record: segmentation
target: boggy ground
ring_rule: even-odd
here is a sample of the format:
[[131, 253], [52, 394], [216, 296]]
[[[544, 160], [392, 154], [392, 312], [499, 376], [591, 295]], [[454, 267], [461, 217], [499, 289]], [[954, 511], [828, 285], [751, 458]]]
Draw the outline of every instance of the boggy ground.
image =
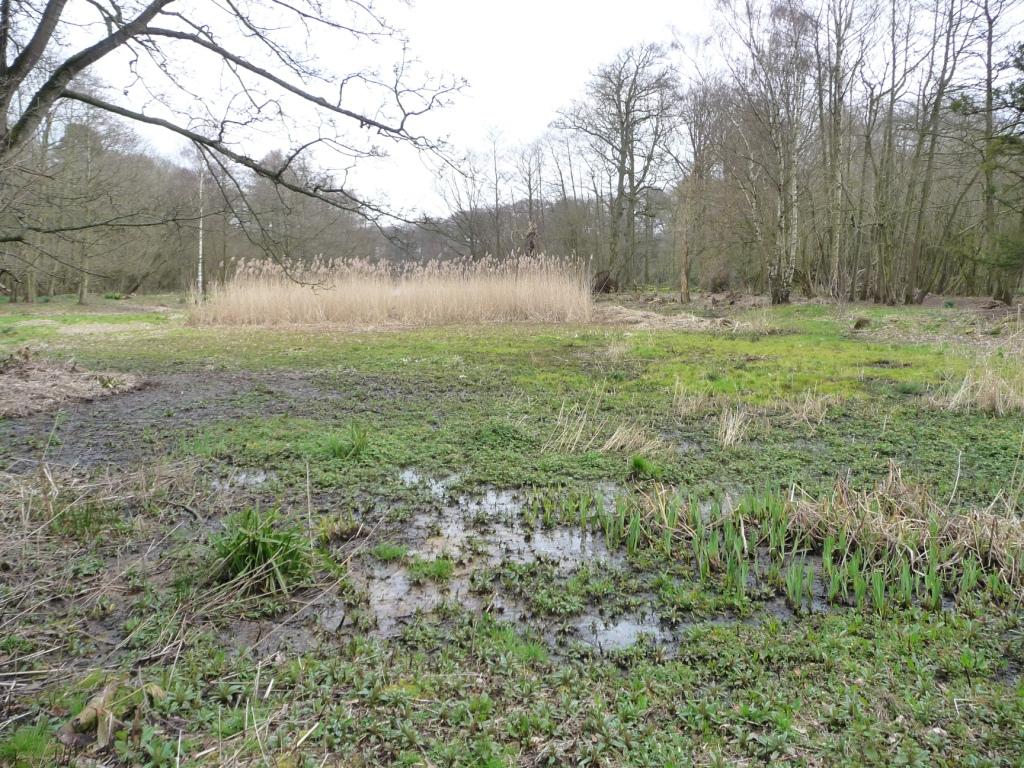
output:
[[[1024, 751], [1024, 642], [1020, 625], [1022, 445], [1020, 330], [1012, 313], [806, 305], [785, 309], [706, 310], [729, 321], [692, 332], [681, 325], [475, 328], [377, 332], [209, 329], [187, 326], [180, 313], [105, 301], [85, 312], [57, 302], [35, 308], [0, 306], [0, 355], [30, 344], [39, 356], [143, 376], [143, 388], [0, 422], [0, 510], [6, 535], [0, 549], [0, 762], [13, 764], [284, 765], [1016, 765]], [[1006, 388], [997, 408], [982, 390], [956, 400], [966, 376]], [[265, 544], [274, 562], [258, 573], [259, 546], [233, 551], [238, 542]]]

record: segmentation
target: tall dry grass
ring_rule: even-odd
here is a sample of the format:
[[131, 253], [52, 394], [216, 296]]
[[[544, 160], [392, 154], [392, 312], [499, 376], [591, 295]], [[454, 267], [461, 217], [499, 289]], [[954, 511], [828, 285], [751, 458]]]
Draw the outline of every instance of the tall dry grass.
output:
[[202, 324], [268, 326], [323, 324], [362, 325], [438, 325], [464, 323], [541, 322], [579, 322], [590, 320], [592, 303], [584, 268], [569, 262], [547, 257], [524, 257], [502, 262], [496, 260], [439, 262], [402, 267], [358, 261], [315, 265], [289, 273], [276, 264], [244, 264], [230, 283], [217, 289], [193, 311], [192, 321]]

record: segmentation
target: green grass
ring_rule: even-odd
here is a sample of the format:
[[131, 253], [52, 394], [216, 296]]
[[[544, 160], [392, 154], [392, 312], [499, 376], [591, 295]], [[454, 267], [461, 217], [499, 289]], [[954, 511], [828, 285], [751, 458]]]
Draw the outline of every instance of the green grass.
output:
[[[225, 510], [211, 504], [197, 524], [161, 504], [135, 510], [123, 530], [102, 510], [82, 510], [25, 551], [34, 559], [48, 545], [67, 555], [52, 584], [77, 584], [89, 600], [47, 594], [25, 605], [59, 603], [61, 610], [21, 622], [3, 651], [21, 656], [63, 642], [59, 650], [24, 663], [40, 680], [49, 666], [102, 672], [71, 672], [11, 704], [45, 723], [0, 734], [0, 763], [36, 765], [55, 758], [51, 730], [84, 706], [110, 672], [163, 691], [141, 710], [138, 739], [122, 731], [114, 755], [127, 764], [175, 760], [182, 731], [182, 764], [214, 764], [228, 754], [249, 762], [301, 765], [306, 756], [354, 765], [463, 766], [576, 765], [655, 766], [726, 765], [1018, 765], [1024, 746], [1024, 629], [1019, 610], [983, 555], [952, 552], [849, 541], [859, 528], [810, 532], [794, 523], [784, 498], [793, 482], [820, 498], [843, 476], [853, 491], [873, 488], [894, 461], [952, 512], [984, 507], [1020, 477], [1021, 419], [934, 409], [928, 396], [966, 371], [971, 360], [948, 343], [874, 342], [875, 329], [942, 335], [964, 320], [952, 310], [859, 307], [847, 313], [816, 304], [768, 311], [778, 334], [647, 332], [595, 327], [449, 328], [362, 334], [195, 328], [161, 315], [148, 330], [77, 335], [59, 332], [67, 324], [136, 322], [103, 302], [80, 312], [64, 299], [36, 308], [0, 307], [0, 352], [28, 340], [92, 367], [184, 375], [245, 374], [302, 381], [301, 397], [255, 389], [228, 399], [224, 415], [184, 422], [154, 417], [154, 441], [217, 475], [226, 467], [267, 469], [275, 479], [252, 492], [275, 511], [258, 512], [250, 499], [227, 499], [223, 531], [201, 541]], [[446, 529], [431, 522], [464, 495], [474, 498], [490, 488], [523, 490], [526, 506], [470, 519], [470, 544], [434, 558], [415, 556], [420, 533], [436, 538]], [[404, 606], [394, 636], [375, 637], [370, 591], [354, 576], [380, 561], [444, 602], [421, 613]], [[602, 556], [570, 564], [556, 555], [525, 562], [490, 554], [471, 543], [515, 522], [531, 541], [595, 542]], [[649, 614], [671, 642], [640, 641], [620, 651], [600, 652], [573, 633], [582, 623], [629, 622]], [[571, 450], [552, 441], [563, 409], [591, 402], [586, 445]], [[723, 451], [716, 436], [721, 403], [750, 410], [753, 427], [744, 443]], [[623, 424], [640, 426], [660, 439], [661, 448], [607, 454], [599, 448]], [[820, 424], [794, 418], [777, 403], [809, 393], [837, 395]], [[101, 589], [123, 557], [168, 539], [110, 599]], [[719, 397], [710, 413], [677, 415], [672, 404], [677, 380], [685, 390]], [[211, 605], [211, 576], [252, 586], [228, 605]], [[100, 629], [113, 622], [133, 632], [115, 656]], [[329, 632], [316, 615], [323, 603], [343, 609], [345, 624]], [[412, 467], [425, 481], [406, 487], [399, 472]], [[117, 717], [132, 724], [135, 703], [118, 703]], [[737, 516], [724, 515], [726, 495], [741, 499]], [[868, 332], [851, 332], [854, 317], [870, 319]], [[262, 648], [252, 638], [282, 640]]]
[[454, 562], [449, 556], [443, 556], [433, 559], [414, 559], [409, 565], [408, 569], [411, 580], [415, 583], [421, 583], [427, 581], [442, 583], [448, 582], [454, 574], [455, 566]]
[[382, 562], [392, 562], [400, 560], [406, 557], [408, 551], [406, 547], [401, 545], [387, 542], [382, 542], [370, 549], [370, 554], [376, 559]]
[[13, 768], [36, 768], [47, 764], [54, 756], [56, 751], [52, 731], [44, 721], [34, 725], [21, 725], [5, 736], [0, 736], [0, 762]]
[[352, 423], [340, 434], [329, 434], [324, 441], [327, 453], [330, 458], [344, 460], [356, 460], [365, 453], [370, 441], [368, 431], [358, 424]]

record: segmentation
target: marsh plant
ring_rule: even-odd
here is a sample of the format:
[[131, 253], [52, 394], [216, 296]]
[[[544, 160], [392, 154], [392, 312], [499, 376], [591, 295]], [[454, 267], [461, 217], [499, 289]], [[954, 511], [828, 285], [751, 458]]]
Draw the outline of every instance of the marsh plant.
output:
[[805, 561], [801, 560], [792, 562], [785, 574], [786, 600], [792, 610], [796, 613], [801, 613], [810, 608], [813, 596], [814, 574], [813, 568], [807, 565]]
[[370, 442], [369, 432], [365, 427], [352, 421], [342, 433], [333, 433], [326, 436], [325, 443], [326, 451], [331, 458], [342, 460], [355, 460], [361, 457], [366, 451]]
[[354, 259], [315, 262], [298, 271], [289, 271], [275, 262], [252, 262], [240, 264], [232, 281], [212, 289], [208, 299], [193, 310], [192, 322], [219, 325], [272, 326], [338, 324], [358, 326], [388, 324], [423, 326], [457, 323], [479, 323], [516, 321], [551, 322], [586, 321], [591, 317], [592, 299], [584, 265], [575, 260], [543, 256], [521, 257], [510, 259], [472, 259], [395, 264]]
[[934, 404], [949, 410], [969, 412], [979, 411], [1000, 416], [1024, 411], [1024, 376], [1018, 371], [1012, 374], [1005, 374], [990, 355], [976, 361], [974, 368], [966, 373], [962, 380], [949, 382], [944, 389], [931, 399]]
[[750, 415], [743, 407], [728, 407], [723, 409], [720, 415], [717, 434], [719, 444], [726, 449], [735, 447], [742, 443], [746, 438], [750, 428]]

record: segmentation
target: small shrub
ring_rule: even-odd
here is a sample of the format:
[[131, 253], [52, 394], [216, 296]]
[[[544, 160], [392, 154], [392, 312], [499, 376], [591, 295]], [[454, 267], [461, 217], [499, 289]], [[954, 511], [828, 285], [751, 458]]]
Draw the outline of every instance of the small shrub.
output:
[[262, 513], [257, 509], [249, 508], [229, 518], [222, 533], [213, 538], [212, 546], [216, 561], [216, 577], [224, 581], [239, 580], [250, 590], [264, 593], [287, 592], [289, 588], [302, 582], [310, 573], [310, 554], [308, 542], [298, 525], [278, 524], [278, 514], [273, 511]]
[[119, 292], [108, 292], [104, 294], [104, 298], [110, 300], [121, 300], [125, 298], [124, 295]]

